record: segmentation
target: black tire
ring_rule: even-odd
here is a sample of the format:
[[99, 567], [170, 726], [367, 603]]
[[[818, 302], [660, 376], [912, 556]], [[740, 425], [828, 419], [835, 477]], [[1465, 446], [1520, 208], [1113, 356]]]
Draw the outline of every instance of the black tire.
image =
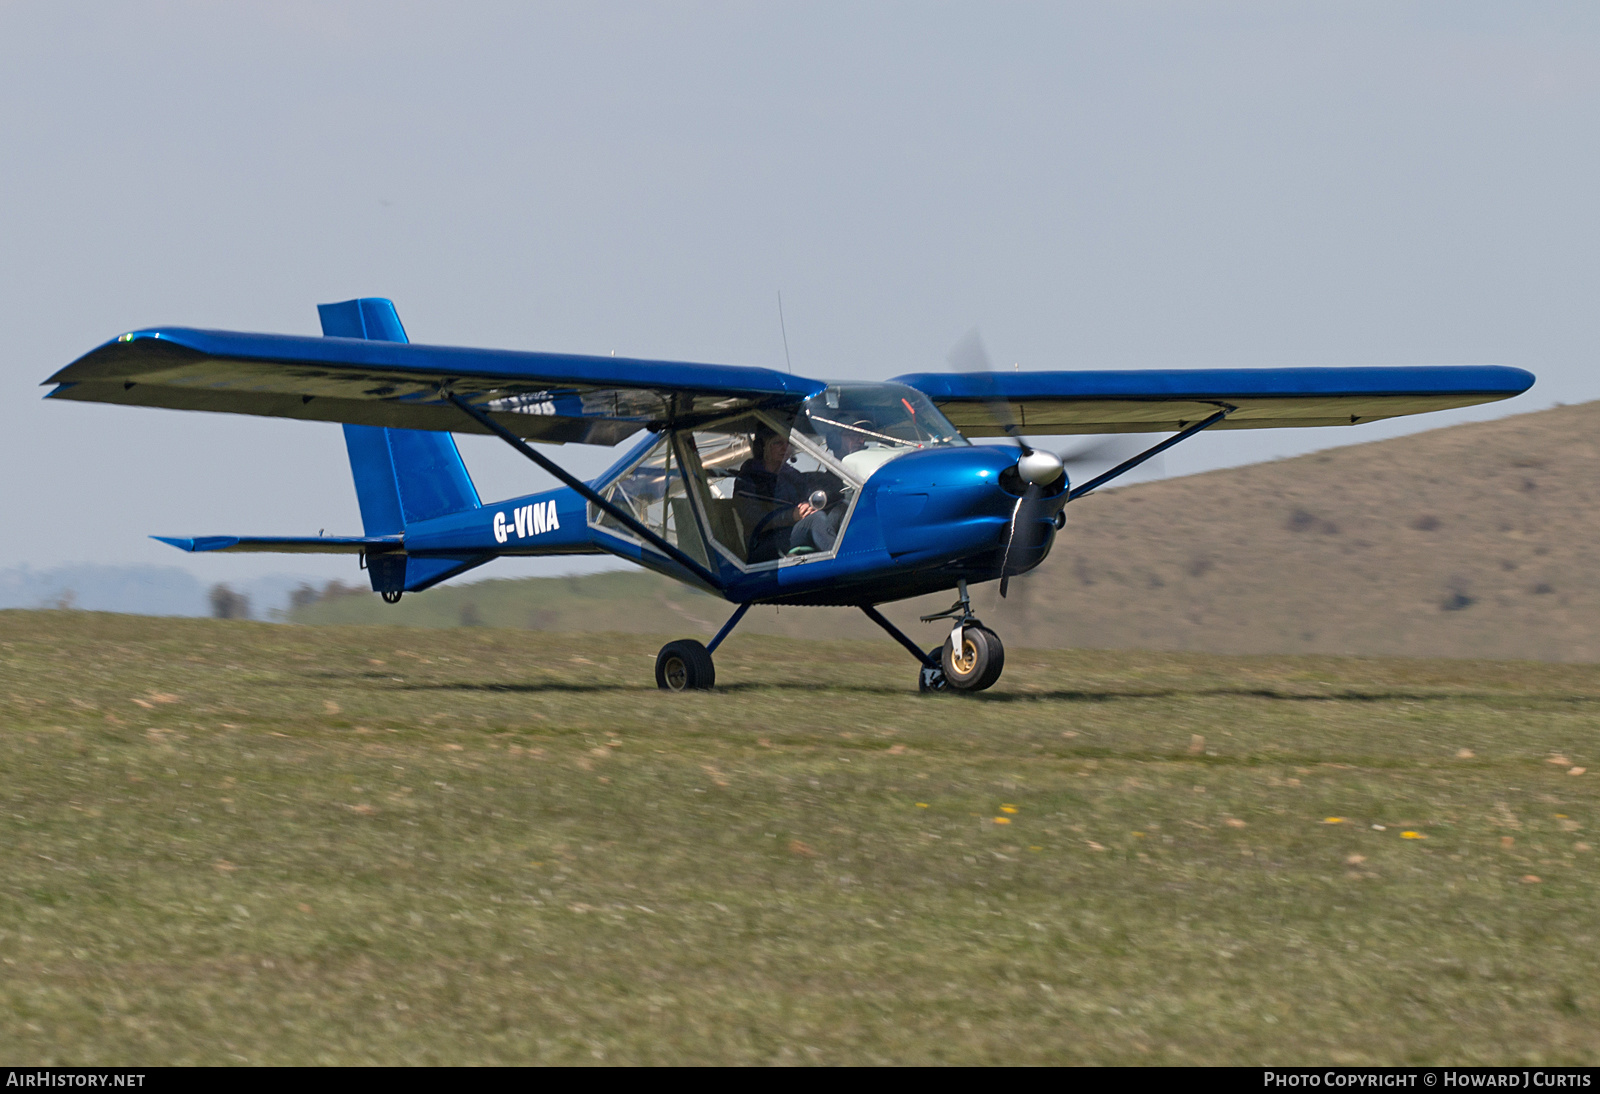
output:
[[990, 646], [990, 660], [988, 669], [981, 680], [972, 690], [980, 691], [989, 688], [999, 680], [1003, 672], [1005, 661], [1005, 652], [1003, 644], [998, 635], [991, 631], [984, 629], [984, 633]]
[[703, 690], [713, 688], [715, 681], [715, 672], [711, 654], [698, 640], [676, 640], [665, 645], [658, 654], [656, 665], [656, 679], [659, 689], [671, 691]]
[[958, 657], [951, 640], [947, 639], [941, 651], [941, 661], [945, 677], [950, 687], [962, 691], [975, 692], [987, 689], [999, 679], [1004, 667], [1004, 648], [998, 636], [988, 629], [977, 624], [963, 628], [962, 652]]
[[928, 651], [928, 657], [934, 662], [937, 667], [932, 668], [925, 666], [919, 669], [918, 684], [919, 693], [934, 693], [949, 690], [949, 685], [942, 668], [942, 647], [935, 647]]

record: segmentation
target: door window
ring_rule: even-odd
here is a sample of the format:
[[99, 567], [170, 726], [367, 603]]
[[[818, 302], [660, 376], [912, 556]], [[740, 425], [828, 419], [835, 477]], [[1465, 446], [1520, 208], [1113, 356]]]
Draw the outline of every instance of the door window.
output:
[[855, 495], [855, 485], [813, 440], [795, 435], [792, 421], [775, 416], [750, 414], [690, 433], [684, 455], [699, 466], [691, 468], [691, 476], [705, 485], [704, 506], [710, 537], [725, 556], [742, 565], [752, 566], [833, 553]]
[[[694, 503], [686, 486], [685, 469], [671, 436], [665, 436], [637, 462], [601, 491], [601, 496], [631, 514], [649, 529], [703, 565], [710, 565], [693, 508]], [[591, 523], [612, 534], [637, 541], [638, 537], [617, 519], [595, 506], [590, 506]]]

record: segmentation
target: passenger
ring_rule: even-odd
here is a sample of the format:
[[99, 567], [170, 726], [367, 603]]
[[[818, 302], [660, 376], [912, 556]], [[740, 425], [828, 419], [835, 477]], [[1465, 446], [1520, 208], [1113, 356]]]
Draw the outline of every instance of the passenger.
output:
[[789, 440], [764, 426], [758, 428], [752, 440], [752, 456], [739, 470], [734, 491], [735, 502], [748, 536], [749, 562], [772, 561], [800, 547], [826, 552], [832, 549], [844, 508], [840, 506], [832, 516], [810, 504], [803, 476], [788, 463]]

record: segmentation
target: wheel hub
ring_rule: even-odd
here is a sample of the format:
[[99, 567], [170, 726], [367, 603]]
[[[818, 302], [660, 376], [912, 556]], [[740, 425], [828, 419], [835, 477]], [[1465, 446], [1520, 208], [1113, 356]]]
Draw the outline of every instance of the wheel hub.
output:
[[964, 637], [961, 645], [961, 649], [952, 656], [952, 664], [959, 674], [966, 675], [975, 670], [978, 654], [976, 646], [972, 640]]
[[667, 683], [672, 690], [682, 690], [686, 687], [688, 674], [686, 665], [682, 658], [674, 656], [668, 658], [664, 667]]

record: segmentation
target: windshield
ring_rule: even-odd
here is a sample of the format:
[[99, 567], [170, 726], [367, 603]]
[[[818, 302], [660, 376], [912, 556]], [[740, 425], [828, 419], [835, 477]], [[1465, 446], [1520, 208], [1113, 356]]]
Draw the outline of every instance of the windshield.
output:
[[838, 458], [849, 471], [863, 470], [862, 479], [888, 459], [920, 448], [969, 444], [923, 393], [904, 385], [887, 383], [837, 383], [806, 400], [796, 427]]

